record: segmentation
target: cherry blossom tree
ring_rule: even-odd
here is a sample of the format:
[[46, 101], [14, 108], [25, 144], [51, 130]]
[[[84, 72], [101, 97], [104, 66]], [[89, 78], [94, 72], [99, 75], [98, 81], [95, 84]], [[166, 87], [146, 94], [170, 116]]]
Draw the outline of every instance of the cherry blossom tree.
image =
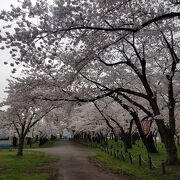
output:
[[[69, 128], [73, 130], [76, 138], [76, 136], [81, 136], [81, 138], [85, 138], [91, 140], [93, 140], [96, 136], [100, 135], [103, 131], [109, 132], [110, 130], [106, 123], [102, 117], [98, 112], [94, 106], [93, 103], [86, 103], [79, 106], [77, 105], [72, 111], [70, 115], [70, 120]], [[106, 135], [108, 134], [107, 132]]]
[[19, 156], [23, 156], [23, 148], [25, 137], [29, 134], [31, 134], [31, 129], [49, 113], [49, 112], [58, 107], [58, 105], [57, 104], [43, 103], [43, 104], [39, 101], [35, 100], [30, 97], [30, 93], [27, 89], [27, 85], [26, 84], [22, 84], [14, 81], [10, 81], [8, 89], [8, 96], [6, 100], [2, 103], [2, 107], [4, 105], [8, 106], [8, 108], [5, 112], [4, 119], [0, 122], [2, 123], [4, 128], [10, 130], [15, 131], [18, 136], [19, 140], [17, 155]]
[[[65, 94], [65, 98], [50, 95], [47, 99], [55, 100], [88, 101], [88, 99], [95, 100], [107, 96], [120, 96], [125, 101], [140, 109], [149, 116], [155, 119], [159, 132], [164, 143], [167, 153], [167, 163], [173, 164], [178, 162], [177, 151], [175, 144], [174, 138], [176, 126], [175, 121], [175, 111], [177, 104], [178, 91], [179, 65], [179, 56], [178, 52], [179, 44], [178, 38], [179, 24], [179, 2], [170, 0], [158, 1], [135, 0], [111, 1], [94, 1], [82, 2], [72, 0], [64, 1], [56, 1], [54, 6], [49, 7], [47, 1], [38, 1], [34, 4], [29, 0], [24, 0], [19, 8], [12, 6], [12, 11], [6, 12], [2, 10], [0, 18], [8, 23], [5, 29], [1, 36], [2, 49], [9, 48], [13, 58], [16, 64], [23, 63], [37, 70], [42, 73], [47, 73], [52, 79], [57, 77], [62, 78], [67, 80], [63, 88], [58, 85], [58, 81], [55, 80], [56, 84], [61, 95]], [[7, 29], [14, 28], [14, 32]], [[69, 98], [70, 94], [73, 98]]]
[[38, 137], [44, 137], [49, 139], [51, 136], [55, 136], [56, 137], [62, 135], [63, 130], [69, 126], [69, 116], [66, 110], [66, 107], [62, 107], [64, 108], [58, 108], [53, 110], [46, 115], [42, 120], [38, 122], [34, 129], [34, 135], [38, 135]]
[[[116, 138], [114, 139], [121, 138], [124, 143], [125, 150], [127, 151], [128, 148], [131, 148], [132, 139], [132, 134], [137, 132], [137, 130], [138, 130], [142, 138], [143, 142], [145, 146], [149, 152], [157, 152], [156, 148], [151, 146], [155, 145], [152, 143], [153, 137], [149, 135], [149, 128], [148, 130], [148, 134], [144, 133], [144, 130], [141, 124], [139, 116], [137, 112], [134, 112], [136, 118], [135, 121], [137, 124], [138, 129], [137, 127], [133, 125], [134, 118], [133, 120], [131, 119], [135, 117], [133, 115], [132, 117], [128, 111], [127, 113], [127, 109], [124, 110], [123, 106], [130, 108], [130, 107], [121, 103], [122, 107], [121, 107], [119, 103], [115, 102], [114, 99], [106, 98], [107, 99], [99, 100], [93, 104], [94, 103], [86, 103], [79, 107], [75, 107], [71, 115], [72, 116], [70, 126], [74, 130], [76, 134], [82, 138], [86, 138], [91, 139], [92, 135], [93, 137], [98, 136], [103, 138], [99, 138], [103, 140], [104, 140], [103, 134], [106, 136], [108, 134], [107, 132], [112, 132]], [[144, 113], [140, 116], [143, 117]], [[105, 134], [104, 134], [105, 130], [106, 132]], [[149, 138], [152, 137], [152, 139]], [[138, 118], [138, 123], [137, 121]]]

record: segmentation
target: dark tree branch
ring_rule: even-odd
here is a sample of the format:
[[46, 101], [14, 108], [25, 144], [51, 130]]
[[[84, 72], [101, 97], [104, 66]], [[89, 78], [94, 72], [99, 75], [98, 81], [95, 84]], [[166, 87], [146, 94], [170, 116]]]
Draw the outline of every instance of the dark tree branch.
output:
[[121, 61], [114, 63], [108, 63], [104, 61], [98, 56], [99, 61], [103, 63], [104, 65], [109, 66], [114, 66], [122, 64], [127, 64], [127, 61]]
[[104, 91], [109, 91], [110, 95], [114, 93], [123, 92], [125, 92], [132, 95], [144, 98], [144, 99], [148, 100], [148, 96], [145, 94], [139, 92], [124, 88], [118, 88], [114, 89], [114, 90], [109, 88], [106, 86], [102, 85], [102, 84], [90, 79], [84, 75], [82, 74], [81, 74], [85, 79], [93, 83], [94, 84], [98, 85], [104, 88], [106, 90]]
[[94, 105], [104, 119], [109, 128], [110, 128], [115, 136], [116, 136], [115, 131], [114, 133], [114, 128], [113, 127], [103, 113], [95, 102], [93, 102]]
[[133, 33], [137, 32], [151, 24], [162, 20], [169, 19], [173, 18], [178, 17], [180, 16], [180, 12], [169, 12], [171, 13], [164, 14], [148, 20], [137, 27], [134, 28], [130, 27], [112, 27], [114, 28], [110, 27], [109, 28], [107, 27], [103, 27], [87, 26], [77, 26], [66, 28], [62, 28], [52, 32], [47, 31], [42, 33], [56, 33], [64, 31], [81, 30], [85, 30], [85, 29], [89, 30], [104, 31], [110, 32], [121, 31], [131, 32]]
[[154, 115], [149, 111], [142, 105], [133, 100], [126, 95], [122, 93], [118, 93], [116, 94], [120, 95], [132, 104], [139, 108], [144, 112], [150, 117], [151, 117]]

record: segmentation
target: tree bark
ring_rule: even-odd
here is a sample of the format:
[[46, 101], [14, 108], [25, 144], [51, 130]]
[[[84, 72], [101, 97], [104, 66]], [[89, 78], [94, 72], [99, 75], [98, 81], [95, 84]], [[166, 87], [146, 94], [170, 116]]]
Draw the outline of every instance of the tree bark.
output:
[[121, 138], [122, 142], [123, 141], [125, 153], [126, 152], [128, 151], [129, 148], [130, 150], [132, 147], [131, 135], [127, 134], [129, 133], [124, 133]]
[[24, 141], [25, 138], [23, 137], [19, 137], [19, 142], [18, 147], [17, 156], [23, 156], [23, 153]]
[[155, 145], [152, 132], [150, 132], [148, 136], [146, 138], [147, 148], [150, 153], [157, 153], [158, 152]]
[[176, 147], [174, 135], [170, 133], [166, 133], [168, 134], [165, 134], [163, 140], [165, 147], [167, 155], [166, 162], [169, 166], [170, 165], [178, 164], [179, 162], [177, 154], [177, 149]]
[[166, 163], [170, 165], [177, 164], [179, 163], [179, 160], [177, 154], [177, 150], [175, 142], [175, 140], [174, 135], [175, 137], [174, 131], [173, 131], [165, 126], [164, 121], [163, 121], [159, 119], [156, 120], [158, 127], [159, 133], [161, 137], [163, 143], [164, 143], [167, 155], [166, 156]]
[[17, 145], [17, 139], [14, 135], [13, 140], [13, 147], [16, 147]]
[[140, 137], [138, 133], [133, 133], [131, 137], [133, 146], [135, 144], [138, 139], [139, 142], [140, 138]]
[[114, 96], [111, 96], [114, 100], [120, 104], [125, 110], [127, 110], [132, 117], [136, 125], [140, 136], [142, 141], [146, 148], [148, 152], [152, 152], [153, 153], [158, 152], [155, 146], [155, 144], [153, 147], [154, 141], [152, 137], [151, 142], [152, 143], [148, 143], [150, 142], [150, 138], [149, 141], [143, 131], [140, 121], [140, 120], [136, 111], [135, 112], [132, 107], [132, 111], [131, 109], [127, 104], [123, 103], [122, 102], [121, 100]]
[[152, 153], [156, 153], [158, 152], [154, 143], [154, 141], [152, 133], [148, 133], [150, 134], [147, 136], [144, 134], [140, 121], [138, 115], [134, 112], [133, 114], [132, 112], [132, 115], [134, 119], [136, 125], [141, 139], [146, 148], [148, 152]]

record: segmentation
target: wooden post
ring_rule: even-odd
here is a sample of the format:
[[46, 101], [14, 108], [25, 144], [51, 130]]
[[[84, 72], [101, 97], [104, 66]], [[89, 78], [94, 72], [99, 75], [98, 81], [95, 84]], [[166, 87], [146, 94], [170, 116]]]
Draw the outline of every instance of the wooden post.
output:
[[125, 158], [122, 151], [121, 152], [121, 157], [124, 162], [125, 160]]
[[152, 161], [150, 156], [148, 154], [149, 164], [149, 169], [152, 169]]
[[139, 154], [139, 159], [138, 157], [139, 161], [139, 165], [141, 168], [142, 164], [141, 154]]
[[118, 160], [119, 158], [119, 150], [117, 148], [117, 153], [116, 156]]
[[133, 164], [131, 153], [129, 151], [129, 159], [131, 164]]
[[163, 160], [161, 166], [162, 164], [162, 174], [165, 174], [166, 173], [165, 168], [165, 164]]
[[116, 152], [114, 148], [113, 150], [113, 155], [115, 159], [116, 157]]

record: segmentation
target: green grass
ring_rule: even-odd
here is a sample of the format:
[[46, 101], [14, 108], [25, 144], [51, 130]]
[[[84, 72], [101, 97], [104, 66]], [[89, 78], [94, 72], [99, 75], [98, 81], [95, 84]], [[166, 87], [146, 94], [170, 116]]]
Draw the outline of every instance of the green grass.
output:
[[38, 167], [45, 167], [48, 165], [54, 166], [53, 165], [53, 163], [57, 161], [56, 160], [54, 157], [50, 157], [46, 156], [42, 153], [36, 152], [25, 151], [23, 157], [18, 157], [16, 156], [16, 152], [10, 152], [6, 150], [0, 150], [0, 180], [44, 180], [49, 179], [50, 176], [50, 172], [46, 172], [40, 168], [38, 170]]
[[[152, 159], [152, 161], [154, 164], [155, 165], [159, 165], [164, 161], [166, 160], [166, 152], [164, 146], [164, 144], [159, 142], [157, 143], [156, 144], [156, 148], [157, 146], [158, 153], [151, 153], [150, 155]], [[133, 148], [127, 151], [131, 153], [133, 157], [137, 159], [140, 153], [141, 155], [143, 159], [143, 160], [148, 161], [148, 154], [145, 147], [144, 146], [141, 141], [140, 141], [135, 144], [137, 145], [133, 145]], [[122, 151], [127, 157], [128, 155], [129, 154], [124, 152], [123, 143], [121, 141], [115, 142], [111, 140], [111, 141], [108, 142], [108, 144], [114, 146], [112, 147], [116, 149], [115, 150], [119, 149], [119, 151]], [[180, 158], [180, 146], [177, 146], [178, 157]]]
[[[140, 141], [138, 144], [140, 145], [134, 145], [132, 149], [128, 151], [132, 154], [133, 160], [133, 164], [131, 165], [129, 158], [129, 153], [125, 153], [121, 142], [120, 141], [117, 143], [113, 141], [109, 141], [108, 144], [113, 146], [113, 148], [116, 152], [118, 148], [120, 153], [122, 151], [125, 158], [124, 162], [121, 158], [119, 159], [109, 155], [98, 148], [90, 148], [92, 151], [96, 153], [96, 156], [92, 159], [95, 161], [102, 163], [113, 171], [117, 173], [129, 175], [132, 179], [149, 180], [180, 180], [180, 166], [166, 166], [166, 174], [164, 175], [162, 174], [162, 170], [161, 166], [162, 160], [166, 160], [166, 155], [165, 150], [163, 144], [159, 143], [157, 145], [158, 153], [156, 154], [150, 154], [154, 166], [152, 170], [149, 169], [148, 157], [148, 153]], [[142, 160], [142, 165], [140, 168], [138, 162], [138, 157], [140, 153], [141, 154], [143, 161]], [[180, 147], [178, 147], [178, 155], [180, 159]]]

